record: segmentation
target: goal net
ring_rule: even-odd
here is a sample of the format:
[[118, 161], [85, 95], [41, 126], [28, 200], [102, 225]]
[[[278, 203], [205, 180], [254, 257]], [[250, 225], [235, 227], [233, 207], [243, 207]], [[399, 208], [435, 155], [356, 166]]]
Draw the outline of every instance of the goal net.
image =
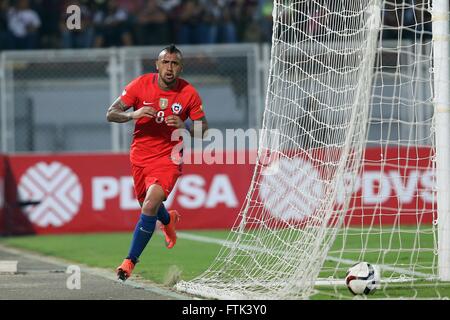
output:
[[[448, 0], [403, 0], [275, 0], [273, 4], [273, 32], [270, 67], [263, 126], [271, 135], [261, 135], [257, 164], [249, 191], [232, 230], [211, 266], [196, 279], [177, 283], [177, 289], [209, 298], [228, 299], [274, 299], [353, 298], [343, 281], [348, 268], [357, 262], [366, 261], [377, 266], [382, 278], [375, 298], [434, 298], [449, 295], [448, 276], [448, 245], [439, 245], [445, 235], [441, 223], [441, 210], [448, 211], [448, 170], [439, 166], [439, 159], [450, 162], [440, 150], [448, 151], [448, 144], [436, 135], [441, 131], [450, 135], [444, 121], [448, 116], [448, 96], [438, 96], [448, 87], [448, 53], [437, 53], [435, 43], [448, 41]], [[441, 23], [441, 33], [436, 34], [435, 20]], [[431, 9], [440, 4], [441, 10], [438, 14]], [[434, 105], [439, 105], [443, 112], [434, 111]], [[447, 73], [437, 71], [444, 65]]]

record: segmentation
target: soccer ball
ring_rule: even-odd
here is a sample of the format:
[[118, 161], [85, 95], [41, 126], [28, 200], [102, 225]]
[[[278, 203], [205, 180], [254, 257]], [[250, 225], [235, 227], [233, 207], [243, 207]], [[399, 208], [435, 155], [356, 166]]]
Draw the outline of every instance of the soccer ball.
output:
[[357, 295], [366, 295], [374, 293], [380, 286], [380, 272], [377, 266], [370, 264], [366, 262], [359, 262], [348, 269], [345, 279], [345, 283], [352, 294]]

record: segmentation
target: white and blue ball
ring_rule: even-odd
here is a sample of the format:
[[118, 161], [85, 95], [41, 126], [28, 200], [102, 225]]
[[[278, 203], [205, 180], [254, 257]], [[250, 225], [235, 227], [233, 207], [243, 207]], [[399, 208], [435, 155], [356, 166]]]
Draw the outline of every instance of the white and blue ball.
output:
[[374, 265], [370, 264], [366, 262], [359, 262], [348, 269], [345, 279], [345, 283], [352, 294], [357, 295], [366, 295], [373, 294], [380, 286], [380, 272], [378, 267]]

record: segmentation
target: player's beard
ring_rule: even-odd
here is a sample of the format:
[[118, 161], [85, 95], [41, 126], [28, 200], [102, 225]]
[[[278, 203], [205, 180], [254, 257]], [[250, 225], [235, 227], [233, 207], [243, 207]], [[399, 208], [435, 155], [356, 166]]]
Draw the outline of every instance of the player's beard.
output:
[[177, 78], [173, 73], [173, 78], [169, 80], [166, 80], [165, 77], [160, 77], [161, 80], [166, 87], [170, 88], [174, 86], [177, 80]]

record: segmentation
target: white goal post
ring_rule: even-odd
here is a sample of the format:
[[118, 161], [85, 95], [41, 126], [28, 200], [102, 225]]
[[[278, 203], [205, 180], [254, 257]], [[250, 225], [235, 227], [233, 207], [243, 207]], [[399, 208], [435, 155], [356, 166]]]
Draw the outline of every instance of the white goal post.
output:
[[254, 175], [247, 196], [234, 225], [216, 258], [205, 272], [190, 281], [181, 281], [175, 286], [179, 290], [208, 298], [223, 299], [308, 299], [312, 297], [346, 299], [354, 297], [342, 284], [348, 267], [360, 261], [366, 261], [377, 266], [381, 274], [380, 288], [373, 298], [444, 298], [450, 293], [450, 240], [450, 169], [449, 32], [449, 0], [273, 0], [273, 31], [269, 77], [262, 128], [276, 134], [277, 146], [273, 146], [267, 136], [261, 136], [259, 155], [272, 155], [273, 162], [260, 161], [255, 167]]
[[449, 44], [450, 39], [449, 30], [449, 1], [445, 0], [434, 0], [433, 7], [433, 37], [434, 71], [435, 94], [434, 98], [436, 125], [436, 163], [437, 193], [438, 229], [439, 239], [438, 243], [439, 251], [439, 276], [441, 280], [450, 281], [450, 172], [450, 85], [450, 69], [449, 59], [450, 55]]

